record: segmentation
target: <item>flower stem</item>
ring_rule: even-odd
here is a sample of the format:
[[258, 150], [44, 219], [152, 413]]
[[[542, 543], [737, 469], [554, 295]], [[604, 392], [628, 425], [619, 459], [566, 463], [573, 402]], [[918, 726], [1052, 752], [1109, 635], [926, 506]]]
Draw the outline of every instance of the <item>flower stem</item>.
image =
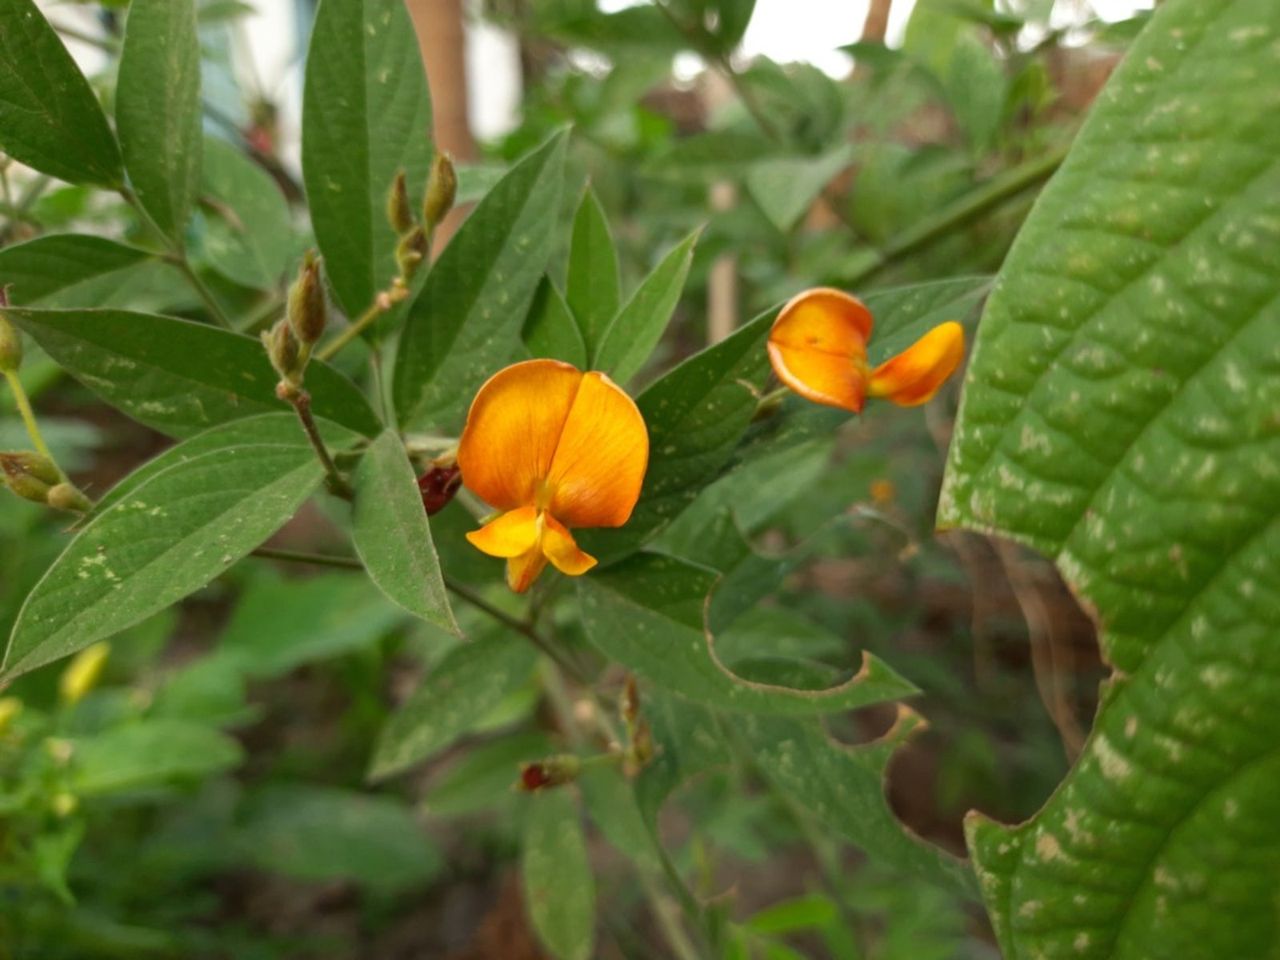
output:
[[350, 501], [354, 499], [354, 491], [338, 469], [331, 456], [314, 420], [311, 409], [311, 396], [305, 389], [295, 389], [280, 395], [294, 408], [303, 429], [326, 473], [328, 490], [335, 495]]
[[17, 372], [5, 370], [4, 375], [13, 394], [16, 406], [29, 436], [37, 452], [52, 462], [56, 463], [41, 433], [32, 407]]

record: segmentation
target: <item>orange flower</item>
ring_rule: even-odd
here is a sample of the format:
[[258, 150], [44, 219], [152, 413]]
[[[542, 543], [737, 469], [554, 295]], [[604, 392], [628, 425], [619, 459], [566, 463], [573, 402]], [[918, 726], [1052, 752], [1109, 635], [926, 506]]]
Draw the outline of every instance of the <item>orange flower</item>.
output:
[[540, 358], [515, 364], [497, 373], [482, 386], [471, 407], [457, 454], [465, 485], [502, 513], [480, 529], [467, 534], [468, 541], [486, 554], [507, 559], [507, 580], [513, 591], [525, 592], [549, 562], [566, 575], [582, 575], [597, 561], [578, 547], [568, 528], [617, 527], [626, 523], [638, 499], [648, 460], [648, 434], [640, 412], [630, 397], [601, 372], [583, 373], [567, 363]]
[[935, 327], [902, 352], [871, 370], [867, 361], [866, 347], [874, 322], [867, 307], [855, 297], [831, 288], [816, 288], [797, 295], [783, 307], [769, 335], [768, 349], [774, 372], [790, 388], [813, 402], [860, 413], [867, 397], [882, 397], [902, 406], [914, 406], [928, 401], [958, 366], [964, 354], [963, 328], [952, 320]]

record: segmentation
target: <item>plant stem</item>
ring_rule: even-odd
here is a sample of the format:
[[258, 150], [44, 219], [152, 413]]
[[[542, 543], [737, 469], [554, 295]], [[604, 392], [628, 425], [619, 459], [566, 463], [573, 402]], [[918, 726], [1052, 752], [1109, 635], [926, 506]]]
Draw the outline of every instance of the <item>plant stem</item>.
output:
[[184, 253], [176, 253], [171, 260], [184, 276], [203, 302], [217, 324], [226, 329], [232, 329], [233, 325], [207, 286], [191, 266]]
[[37, 452], [52, 462], [56, 463], [40, 432], [34, 412], [17, 372], [7, 370], [3, 372], [13, 394], [16, 406], [29, 436]]
[[971, 223], [1002, 203], [1050, 177], [1060, 166], [1069, 148], [1067, 144], [996, 176], [980, 187], [945, 208], [935, 215], [917, 223], [891, 240], [876, 256], [874, 260], [841, 280], [848, 287], [858, 286], [888, 267], [948, 234]]
[[335, 555], [320, 554], [265, 547], [259, 547], [251, 552], [252, 556], [286, 562], [303, 563], [312, 565], [351, 570], [363, 570], [364, 566], [358, 558]]
[[384, 310], [379, 300], [376, 296], [375, 301], [354, 321], [331, 341], [315, 353], [316, 358], [323, 361], [329, 360], [351, 341], [357, 337], [381, 316]]
[[348, 500], [354, 500], [354, 492], [335, 464], [319, 431], [312, 414], [310, 393], [303, 389], [296, 389], [282, 396], [294, 409], [307, 437], [311, 444], [327, 475], [327, 485], [331, 493]]

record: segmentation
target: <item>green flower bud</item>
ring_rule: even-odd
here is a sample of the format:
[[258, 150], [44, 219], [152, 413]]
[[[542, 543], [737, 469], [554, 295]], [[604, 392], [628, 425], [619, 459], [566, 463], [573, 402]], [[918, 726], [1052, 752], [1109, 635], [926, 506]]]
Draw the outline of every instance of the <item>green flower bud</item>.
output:
[[0, 452], [0, 470], [5, 486], [18, 497], [46, 505], [51, 487], [63, 483], [63, 479], [56, 466], [48, 458], [36, 453], [26, 452]]
[[272, 365], [283, 382], [294, 385], [300, 384], [306, 363], [301, 345], [287, 319], [282, 319], [275, 324], [269, 332], [262, 333], [261, 337]]
[[457, 189], [456, 171], [448, 154], [438, 151], [435, 156], [425, 191], [423, 218], [427, 231], [433, 230], [454, 205]]
[[415, 227], [415, 223], [407, 190], [405, 170], [400, 170], [394, 180], [387, 199], [387, 216], [390, 224], [397, 234], [403, 236]]
[[322, 337], [326, 324], [327, 308], [319, 268], [319, 262], [311, 250], [305, 256], [297, 278], [289, 292], [287, 310], [287, 319], [294, 335], [301, 344], [308, 346], [315, 344]]
[[402, 237], [396, 249], [396, 256], [401, 275], [406, 280], [411, 279], [427, 255], [427, 239], [424, 227], [416, 226]]
[[47, 505], [55, 509], [77, 513], [86, 513], [91, 509], [92, 505], [88, 498], [76, 487], [68, 482], [62, 482], [49, 489], [46, 498]]

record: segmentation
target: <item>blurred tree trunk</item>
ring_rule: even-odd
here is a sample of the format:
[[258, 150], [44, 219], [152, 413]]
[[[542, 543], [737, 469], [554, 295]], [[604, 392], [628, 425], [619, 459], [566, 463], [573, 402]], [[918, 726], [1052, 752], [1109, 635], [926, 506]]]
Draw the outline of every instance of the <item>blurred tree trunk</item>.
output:
[[883, 43], [886, 37], [893, 0], [871, 0], [860, 39], [864, 42], [876, 42]]
[[[456, 162], [473, 162], [477, 156], [476, 144], [469, 125], [465, 35], [462, 0], [405, 0], [414, 23], [427, 72], [433, 107], [435, 144], [437, 149], [448, 152]], [[437, 229], [434, 252], [438, 255], [462, 221], [464, 213], [456, 208]]]

